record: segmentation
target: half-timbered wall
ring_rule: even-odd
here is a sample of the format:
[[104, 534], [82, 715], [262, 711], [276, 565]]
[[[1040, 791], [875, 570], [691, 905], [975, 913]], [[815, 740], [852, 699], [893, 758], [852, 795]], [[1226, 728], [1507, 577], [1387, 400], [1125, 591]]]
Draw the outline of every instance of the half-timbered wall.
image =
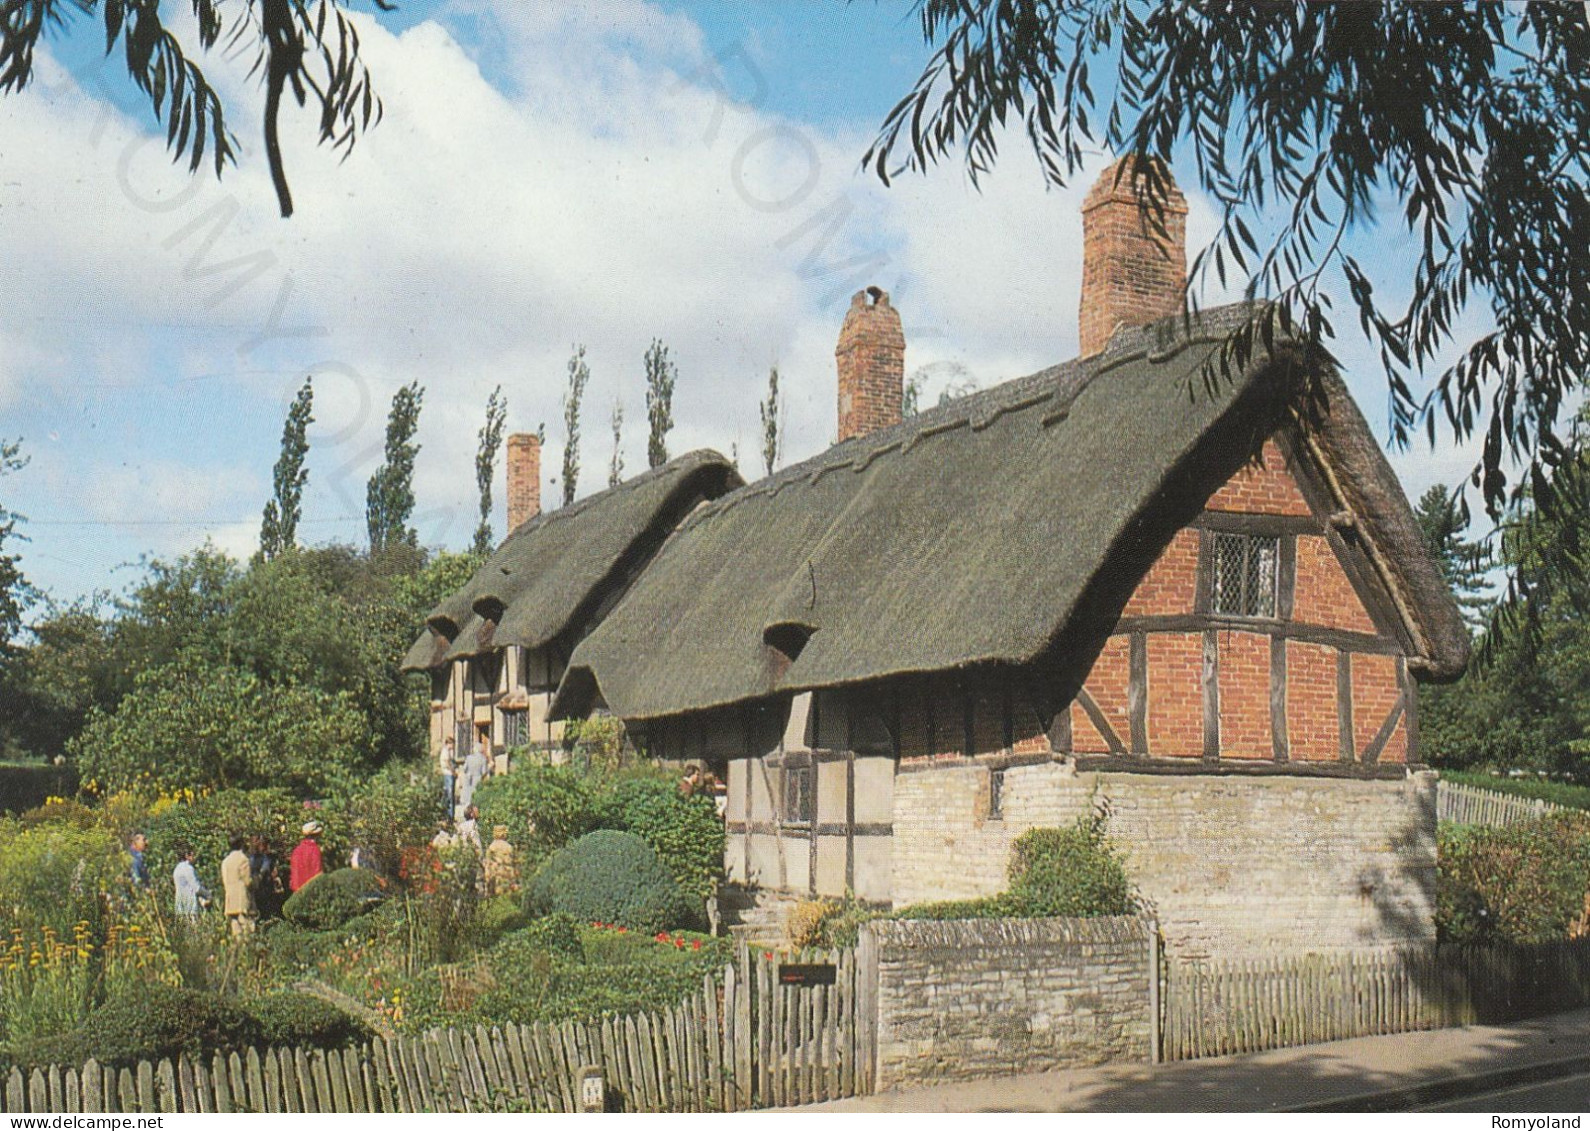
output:
[[501, 768], [506, 768], [505, 751], [515, 746], [555, 747], [562, 739], [563, 723], [546, 721], [548, 707], [564, 670], [561, 663], [544, 650], [530, 650], [510, 645], [486, 656], [457, 660], [432, 678], [430, 740], [434, 752], [447, 737], [454, 737], [462, 758], [484, 729]]
[[[1259, 464], [1245, 468], [1209, 499], [1201, 516], [1175, 536], [1135, 590], [1069, 712], [1070, 749], [1079, 754], [1307, 762], [1403, 762], [1415, 760], [1413, 687], [1404, 658], [1409, 650], [1348, 517], [1335, 511], [1326, 493], [1284, 442], [1266, 443]], [[1215, 540], [1224, 534], [1274, 539], [1277, 577], [1273, 616], [1241, 616], [1217, 611], [1211, 592]]]

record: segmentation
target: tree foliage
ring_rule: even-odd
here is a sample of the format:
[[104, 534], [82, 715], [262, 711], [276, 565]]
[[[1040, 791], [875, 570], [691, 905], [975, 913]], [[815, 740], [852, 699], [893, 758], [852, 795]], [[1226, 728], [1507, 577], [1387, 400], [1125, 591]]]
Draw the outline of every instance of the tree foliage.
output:
[[417, 533], [408, 525], [415, 505], [412, 482], [415, 460], [420, 448], [413, 441], [425, 391], [415, 382], [399, 389], [392, 401], [385, 435], [384, 462], [367, 484], [367, 527], [371, 552], [378, 553], [399, 545], [413, 546], [417, 544]]
[[[15, 637], [21, 629], [23, 612], [37, 596], [21, 572], [17, 553], [6, 551], [6, 542], [22, 537], [15, 530], [22, 517], [8, 510], [0, 502], [0, 671], [4, 668]], [[21, 455], [20, 442], [0, 441], [0, 476], [22, 469], [28, 461]]]
[[1462, 613], [1472, 632], [1483, 631], [1494, 603], [1486, 579], [1486, 571], [1494, 564], [1487, 544], [1463, 537], [1470, 519], [1459, 498], [1443, 485], [1437, 484], [1426, 490], [1415, 510], [1415, 516], [1428, 548], [1452, 591]]
[[494, 542], [490, 521], [492, 502], [492, 490], [497, 456], [501, 445], [506, 413], [506, 403], [499, 384], [488, 398], [485, 423], [478, 434], [478, 447], [475, 462], [476, 481], [479, 497], [479, 520], [472, 546], [473, 553], [480, 555], [490, 554]]
[[[1402, 442], [1418, 429], [1484, 437], [1473, 479], [1494, 518], [1524, 484], [1547, 511], [1554, 504], [1550, 470], [1563, 462], [1560, 417], [1590, 364], [1590, 147], [1590, 29], [1584, 4], [1267, 3], [1249, 0], [1199, 7], [1172, 0], [920, 0], [921, 31], [935, 52], [914, 87], [890, 112], [865, 159], [886, 182], [903, 169], [922, 170], [958, 152], [975, 182], [993, 167], [1009, 126], [1019, 123], [1049, 183], [1066, 184], [1096, 148], [1157, 159], [1124, 166], [1143, 191], [1150, 220], [1161, 224], [1166, 163], [1180, 155], [1219, 210], [1219, 232], [1193, 264], [1191, 294], [1208, 275], [1247, 274], [1247, 295], [1272, 301], [1228, 347], [1227, 361], [1279, 330], [1293, 328], [1318, 344], [1333, 334], [1327, 277], [1345, 282], [1351, 315], [1378, 349], [1389, 382], [1394, 436]], [[1352, 256], [1343, 235], [1373, 217], [1381, 201], [1397, 208], [1414, 244], [1409, 285], [1377, 293], [1369, 267]], [[1439, 367], [1470, 301], [1486, 303], [1494, 325], [1420, 391], [1414, 380]], [[1516, 457], [1527, 473], [1510, 484], [1506, 465]]]
[[644, 357], [647, 411], [650, 430], [648, 438], [648, 466], [655, 467], [668, 461], [667, 434], [673, 426], [672, 406], [677, 370], [669, 355], [669, 350], [660, 340], [654, 339]]
[[624, 414], [621, 400], [615, 398], [611, 416], [611, 429], [613, 446], [609, 469], [608, 484], [609, 488], [618, 486], [623, 480], [624, 463], [621, 446]]
[[758, 405], [762, 430], [762, 458], [766, 474], [771, 475], [776, 466], [781, 447], [782, 433], [781, 405], [779, 393], [779, 370], [775, 365], [770, 368], [767, 398]]
[[585, 347], [578, 344], [568, 363], [567, 385], [563, 401], [565, 436], [562, 470], [563, 484], [563, 505], [567, 506], [575, 500], [580, 469], [580, 423], [581, 403], [590, 374], [585, 359]]
[[280, 455], [273, 472], [274, 496], [265, 505], [260, 536], [260, 553], [268, 558], [295, 547], [297, 527], [302, 515], [302, 495], [308, 476], [305, 460], [308, 451], [307, 428], [314, 420], [312, 379], [306, 378], [289, 410], [284, 424]]
[[[303, 106], [312, 100], [317, 109], [319, 141], [347, 154], [365, 129], [379, 121], [382, 109], [361, 58], [358, 31], [344, 13], [345, 0], [191, 0], [196, 45], [206, 53], [223, 41], [227, 58], [252, 57], [251, 75], [258, 75], [266, 93], [262, 122], [265, 153], [282, 216], [291, 216], [293, 204], [279, 142], [278, 119], [284, 93]], [[16, 0], [0, 6], [0, 94], [21, 91], [32, 81], [34, 53], [45, 34], [64, 31], [75, 17], [101, 18], [107, 57], [121, 47], [127, 73], [166, 130], [168, 150], [196, 172], [208, 157], [218, 175], [238, 157], [225, 103], [192, 57], [193, 50], [162, 22], [161, 0]], [[371, 0], [381, 10], [393, 10], [387, 0]]]

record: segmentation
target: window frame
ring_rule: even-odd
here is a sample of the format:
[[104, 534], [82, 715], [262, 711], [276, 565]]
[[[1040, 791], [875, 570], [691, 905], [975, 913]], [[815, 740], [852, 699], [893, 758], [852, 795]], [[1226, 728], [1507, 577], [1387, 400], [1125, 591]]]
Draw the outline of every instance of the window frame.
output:
[[[817, 766], [813, 764], [783, 766], [782, 812], [781, 817], [783, 824], [808, 828], [816, 821], [817, 799]], [[798, 782], [805, 782], [804, 787], [798, 786]]]
[[[1208, 613], [1221, 618], [1264, 621], [1282, 620], [1282, 571], [1284, 558], [1281, 535], [1213, 530], [1208, 538]], [[1240, 546], [1242, 561], [1237, 607], [1222, 607], [1222, 600], [1228, 591], [1222, 585], [1222, 564], [1227, 558], [1226, 546]], [[1263, 576], [1265, 556], [1269, 559], [1267, 591], [1254, 585], [1254, 578]], [[1257, 596], [1265, 596], [1265, 602], [1255, 602]]]

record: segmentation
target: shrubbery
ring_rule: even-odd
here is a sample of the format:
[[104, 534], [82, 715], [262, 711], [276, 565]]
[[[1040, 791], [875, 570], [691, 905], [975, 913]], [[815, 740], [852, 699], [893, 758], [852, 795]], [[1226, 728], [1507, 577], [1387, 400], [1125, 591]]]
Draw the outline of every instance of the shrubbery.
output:
[[475, 922], [476, 933], [482, 945], [491, 945], [503, 936], [521, 930], [531, 922], [523, 906], [523, 901], [517, 893], [504, 893], [483, 902], [476, 913]]
[[1550, 814], [1543, 819], [1500, 828], [1441, 824], [1438, 834], [1437, 926], [1443, 940], [1464, 943], [1507, 942], [1528, 945], [1567, 937], [1576, 920], [1583, 934], [1590, 896], [1590, 816], [1576, 812]]
[[[224, 790], [164, 809], [150, 824], [148, 862], [154, 880], [164, 888], [169, 886], [176, 861], [175, 847], [185, 843], [195, 851], [195, 868], [210, 890], [220, 893], [219, 865], [229, 851], [228, 840], [233, 833], [265, 836], [270, 843], [285, 883], [288, 855], [298, 840], [305, 819], [303, 805], [282, 789]], [[321, 838], [323, 845], [339, 849], [342, 842], [334, 822], [326, 822], [328, 834]]]
[[473, 798], [480, 811], [480, 827], [486, 830], [499, 823], [509, 826], [509, 839], [521, 853], [522, 863], [531, 864], [599, 826], [597, 796], [588, 780], [571, 767], [529, 764], [515, 767], [511, 773], [486, 779]]
[[153, 983], [135, 993], [124, 994], [94, 1011], [78, 1029], [36, 1043], [27, 1051], [30, 1064], [83, 1064], [90, 1056], [109, 1066], [127, 1066], [139, 1061], [260, 1045], [263, 1031], [259, 1021], [237, 1002], [214, 994]]
[[38, 824], [30, 828], [19, 828], [0, 839], [0, 923], [27, 931], [49, 928], [62, 938], [71, 938], [76, 924], [87, 921], [96, 939], [103, 938], [108, 896], [126, 892], [130, 861], [113, 834], [99, 828], [81, 828], [73, 824]]
[[291, 924], [313, 931], [335, 930], [368, 910], [383, 897], [378, 879], [370, 870], [346, 868], [317, 876], [288, 899], [283, 907], [283, 916]]
[[119, 997], [92, 1012], [78, 1028], [33, 1043], [21, 1059], [22, 1063], [80, 1065], [91, 1057], [108, 1066], [129, 1066], [141, 1061], [264, 1046], [334, 1048], [368, 1039], [372, 1033], [363, 1023], [319, 999], [295, 992], [277, 993], [246, 1003], [217, 994], [155, 983]]
[[673, 782], [656, 777], [633, 776], [616, 780], [604, 801], [604, 826], [624, 829], [645, 839], [681, 890], [698, 903], [710, 896], [722, 871], [725, 840], [724, 823], [718, 818], [713, 800], [705, 795], [682, 797]]
[[319, 1048], [338, 1048], [369, 1039], [373, 1034], [365, 1024], [325, 1001], [302, 993], [287, 992], [272, 994], [248, 1003], [248, 1010], [258, 1022], [263, 1043], [272, 1047]]
[[531, 881], [526, 906], [534, 914], [563, 910], [581, 921], [610, 923], [648, 934], [672, 927], [686, 913], [679, 888], [645, 840], [635, 834], [598, 829], [554, 854]]
[[1009, 885], [1005, 892], [979, 899], [936, 902], [909, 906], [894, 913], [893, 918], [945, 920], [1007, 918], [1086, 917], [1130, 914], [1136, 909], [1132, 887], [1119, 855], [1106, 836], [1108, 813], [1097, 811], [1079, 818], [1070, 828], [1031, 828], [1019, 836], [1013, 845], [1008, 871]]

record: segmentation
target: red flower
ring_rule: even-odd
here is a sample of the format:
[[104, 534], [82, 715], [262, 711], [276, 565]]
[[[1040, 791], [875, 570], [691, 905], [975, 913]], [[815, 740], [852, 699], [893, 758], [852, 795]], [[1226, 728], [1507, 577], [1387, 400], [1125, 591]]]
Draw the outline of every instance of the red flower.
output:
[[693, 941], [692, 949], [698, 951], [702, 948], [702, 941], [699, 939]]

